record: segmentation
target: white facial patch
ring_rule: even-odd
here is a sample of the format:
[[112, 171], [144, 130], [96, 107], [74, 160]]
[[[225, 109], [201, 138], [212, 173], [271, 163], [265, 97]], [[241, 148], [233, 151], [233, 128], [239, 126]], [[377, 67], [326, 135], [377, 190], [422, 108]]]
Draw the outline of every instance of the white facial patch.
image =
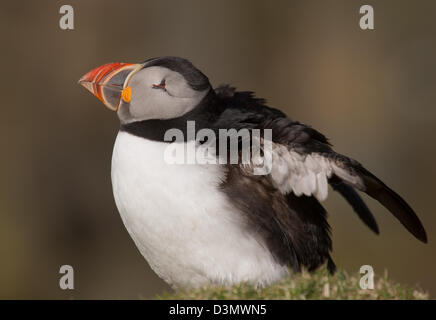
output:
[[[131, 99], [130, 103], [125, 103], [121, 105], [118, 114], [123, 123], [153, 119], [170, 119], [179, 117], [195, 108], [211, 88], [201, 91], [197, 91], [191, 88], [184, 77], [179, 73], [163, 67], [153, 66], [138, 71], [130, 80], [128, 85], [131, 89]], [[165, 83], [165, 88], [158, 88], [160, 83]]]

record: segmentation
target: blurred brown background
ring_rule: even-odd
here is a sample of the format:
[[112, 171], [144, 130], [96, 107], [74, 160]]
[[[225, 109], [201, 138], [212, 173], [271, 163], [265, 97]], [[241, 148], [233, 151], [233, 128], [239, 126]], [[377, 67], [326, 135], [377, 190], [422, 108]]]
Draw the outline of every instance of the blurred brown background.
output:
[[[0, 120], [1, 167], [0, 194], [0, 298], [150, 298], [168, 288], [150, 269], [127, 234], [114, 204], [110, 179], [110, 167], [112, 148], [119, 124], [116, 116], [75, 82], [86, 72], [106, 62], [139, 62], [153, 56], [174, 55], [188, 58], [206, 74], [214, 85], [228, 82], [244, 90], [252, 90], [291, 117], [312, 125], [330, 138], [337, 150], [356, 158], [406, 198], [425, 224], [431, 242], [425, 246], [413, 238], [388, 212], [375, 202], [366, 198], [380, 225], [381, 235], [376, 237], [361, 223], [338, 195], [332, 195], [326, 204], [333, 230], [334, 258], [339, 266], [350, 272], [358, 272], [360, 265], [371, 264], [379, 277], [387, 269], [391, 277], [406, 284], [419, 284], [436, 297], [436, 217], [434, 213], [436, 169], [436, 107], [436, 1], [339, 1], [141, 1], [2, 1], [0, 8], [0, 21], [2, 72], [0, 80], [2, 113]], [[375, 31], [363, 31], [358, 27], [359, 7], [364, 4], [373, 4], [375, 12]], [[75, 10], [75, 31], [64, 31], [59, 28], [59, 9], [62, 4], [71, 4]], [[59, 290], [59, 266], [71, 264], [75, 271], [75, 291]]]

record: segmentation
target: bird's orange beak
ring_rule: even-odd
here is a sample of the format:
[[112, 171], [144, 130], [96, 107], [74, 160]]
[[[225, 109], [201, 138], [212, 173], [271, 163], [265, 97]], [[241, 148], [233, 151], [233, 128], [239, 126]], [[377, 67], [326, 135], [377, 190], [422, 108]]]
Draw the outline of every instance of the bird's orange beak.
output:
[[105, 104], [105, 106], [114, 111], [117, 111], [120, 105], [122, 100], [127, 103], [130, 102], [131, 89], [128, 85], [128, 83], [133, 74], [140, 70], [144, 65], [142, 64], [118, 63], [108, 63], [92, 70], [85, 74], [78, 82]]

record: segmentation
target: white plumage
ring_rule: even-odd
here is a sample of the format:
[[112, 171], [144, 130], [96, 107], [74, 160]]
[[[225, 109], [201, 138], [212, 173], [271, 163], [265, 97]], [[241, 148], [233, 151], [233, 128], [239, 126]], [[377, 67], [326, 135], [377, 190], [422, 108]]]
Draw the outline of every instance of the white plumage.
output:
[[198, 287], [209, 283], [230, 284], [247, 281], [262, 285], [278, 280], [288, 272], [287, 268], [278, 264], [274, 259], [260, 237], [246, 229], [241, 215], [217, 188], [224, 174], [223, 167], [218, 165], [180, 164], [171, 165], [164, 162], [164, 152], [168, 144], [144, 139], [121, 131], [117, 136], [112, 159], [112, 178], [115, 201], [125, 226], [140, 251], [155, 272], [166, 281], [175, 287]]
[[[324, 201], [328, 195], [328, 179], [334, 174], [353, 185], [362, 185], [361, 179], [357, 176], [352, 175], [347, 171], [341, 168], [332, 160], [316, 153], [308, 154], [300, 154], [290, 149], [284, 145], [272, 143], [272, 150], [262, 149], [265, 159], [271, 158], [270, 171], [271, 178], [275, 186], [284, 194], [292, 192], [298, 196], [304, 195], [309, 196], [314, 196], [320, 201]], [[264, 161], [257, 159], [253, 159], [253, 163], [257, 163], [260, 166], [264, 165]], [[269, 152], [271, 155], [265, 154]]]

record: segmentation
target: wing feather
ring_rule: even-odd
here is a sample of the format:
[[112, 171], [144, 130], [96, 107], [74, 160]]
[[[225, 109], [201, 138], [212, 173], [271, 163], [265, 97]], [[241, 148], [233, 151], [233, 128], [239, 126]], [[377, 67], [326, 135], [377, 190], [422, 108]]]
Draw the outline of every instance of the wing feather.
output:
[[[254, 98], [252, 92], [238, 92], [226, 85], [215, 90], [220, 100], [221, 117], [216, 123], [216, 128], [253, 129], [272, 129], [272, 151], [264, 150], [264, 159], [272, 159], [271, 165], [266, 167], [272, 169], [267, 176], [273, 187], [272, 192], [277, 190], [285, 197], [291, 197], [289, 202], [290, 210], [295, 217], [295, 205], [302, 204], [300, 211], [304, 211], [302, 207], [312, 205], [327, 198], [329, 184], [344, 197], [364, 223], [377, 234], [378, 227], [373, 215], [358, 194], [355, 189], [365, 192], [384, 206], [416, 237], [423, 242], [427, 242], [427, 237], [421, 222], [411, 207], [396, 193], [356, 161], [333, 151], [331, 145], [325, 136], [311, 127], [290, 119], [280, 111], [266, 106], [264, 100]], [[298, 233], [297, 229], [284, 225], [283, 232]], [[265, 165], [261, 159], [254, 159], [252, 166], [260, 166]], [[244, 168], [244, 173], [249, 175], [252, 168]], [[322, 210], [317, 207], [315, 211], [321, 214]], [[272, 210], [278, 220], [279, 213]], [[293, 241], [299, 241], [297, 236]], [[295, 199], [305, 199], [300, 201]]]

